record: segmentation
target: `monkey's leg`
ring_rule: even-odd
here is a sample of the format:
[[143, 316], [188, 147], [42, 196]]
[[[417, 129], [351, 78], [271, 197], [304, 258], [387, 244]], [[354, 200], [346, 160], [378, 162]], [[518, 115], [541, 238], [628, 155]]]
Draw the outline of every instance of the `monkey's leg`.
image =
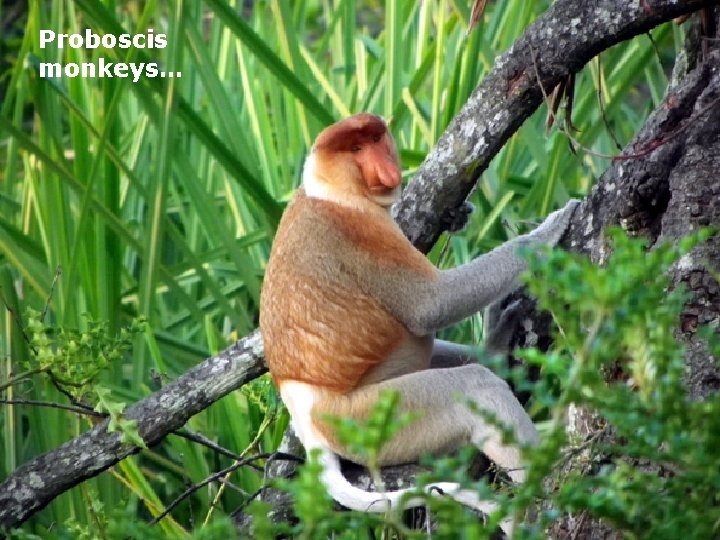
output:
[[[401, 408], [406, 411], [420, 413], [420, 417], [396, 434], [381, 452], [380, 464], [390, 464], [417, 460], [421, 453], [448, 450], [472, 442], [500, 467], [506, 468], [514, 482], [523, 482], [525, 475], [519, 450], [515, 447], [502, 444], [502, 436], [494, 425], [466, 406], [466, 401], [472, 401], [479, 410], [491, 413], [497, 421], [513, 428], [518, 443], [536, 445], [538, 437], [534, 425], [505, 382], [481, 365], [472, 364], [463, 367], [420, 371], [360, 388], [346, 395], [327, 394], [312, 400], [313, 427], [306, 430], [303, 439], [306, 449], [316, 448], [321, 450], [320, 460], [324, 468], [323, 481], [333, 498], [348, 508], [362, 511], [383, 512], [390, 508], [405, 508], [423, 503], [408, 496], [413, 490], [409, 489], [381, 493], [367, 492], [350, 484], [341, 473], [338, 454], [360, 461], [334, 442], [326, 424], [318, 420], [318, 415], [326, 414], [363, 419], [383, 389], [390, 388], [398, 390], [402, 396]], [[427, 493], [434, 495], [445, 494], [466, 505], [486, 514], [496, 510], [494, 502], [481, 499], [475, 491], [462, 489], [457, 483], [442, 482], [426, 486]], [[511, 535], [514, 525], [512, 517], [507, 517], [500, 525], [507, 535]]]
[[380, 463], [384, 465], [415, 461], [424, 452], [439, 453], [470, 443], [477, 445], [491, 460], [501, 467], [506, 468], [514, 481], [522, 481], [525, 476], [519, 450], [515, 447], [502, 444], [500, 431], [480, 414], [470, 409], [466, 404], [471, 401], [478, 410], [490, 413], [501, 424], [512, 428], [519, 444], [536, 444], [537, 432], [531, 420], [506, 383], [483, 366], [472, 364], [460, 367], [419, 371], [357, 389], [346, 395], [329, 395], [315, 402], [313, 409], [316, 429], [324, 436], [332, 450], [345, 457], [357, 461], [360, 457], [351, 455], [334, 441], [329, 427], [321, 421], [317, 421], [318, 415], [327, 414], [339, 417], [351, 417], [362, 420], [383, 389], [389, 388], [401, 392], [401, 410], [419, 414], [418, 418], [397, 433], [381, 450]]
[[434, 339], [430, 367], [432, 369], [460, 367], [477, 361], [477, 349], [471, 346], [438, 339]]

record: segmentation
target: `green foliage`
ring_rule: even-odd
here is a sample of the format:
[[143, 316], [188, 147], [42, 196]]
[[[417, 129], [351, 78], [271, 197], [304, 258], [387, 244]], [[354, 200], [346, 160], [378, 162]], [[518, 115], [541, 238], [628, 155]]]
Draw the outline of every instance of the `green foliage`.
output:
[[[169, 536], [159, 527], [150, 525], [142, 521], [137, 520], [131, 511], [124, 510], [113, 514], [108, 521], [108, 540], [166, 540]], [[232, 521], [226, 517], [222, 517], [203, 527], [199, 527], [179, 537], [188, 540], [232, 540], [238, 538], [236, 529]], [[89, 538], [95, 539], [99, 537], [95, 534]]]
[[[40, 534], [33, 534], [20, 529], [15, 529], [8, 532], [7, 539], [12, 540], [45, 540], [50, 537], [57, 538], [61, 540], [167, 540], [169, 535], [161, 528], [137, 519], [134, 508], [129, 507], [107, 512], [101, 507], [101, 503], [95, 501], [95, 521], [91, 523], [81, 523], [71, 517], [63, 524], [55, 525], [50, 529], [39, 529]], [[205, 527], [200, 527], [186, 534], [179, 536], [186, 540], [231, 540], [237, 538], [237, 532], [231, 520], [227, 518], [220, 518]]]
[[[605, 263], [598, 267], [582, 256], [557, 250], [532, 255], [527, 280], [541, 307], [551, 311], [559, 327], [555, 349], [545, 354], [532, 349], [521, 352], [527, 361], [542, 366], [542, 377], [533, 390], [533, 401], [551, 417], [542, 431], [540, 446], [526, 451], [529, 466], [527, 483], [508, 490], [470, 481], [467, 470], [472, 452], [467, 448], [454, 457], [426, 460], [432, 471], [418, 479], [418, 492], [432, 480], [455, 481], [477, 490], [483, 499], [496, 501], [500, 508], [485, 522], [448, 497], [428, 497], [427, 501], [436, 527], [433, 538], [489, 538], [503, 518], [514, 515], [521, 523], [515, 531], [518, 538], [543, 539], [545, 530], [561, 513], [569, 512], [607, 521], [629, 538], [678, 539], [703, 539], [717, 536], [720, 519], [720, 473], [716, 458], [720, 440], [720, 394], [699, 402], [689, 399], [683, 384], [685, 369], [683, 350], [674, 336], [679, 314], [688, 296], [682, 287], [670, 289], [669, 268], [712, 234], [705, 229], [675, 245], [667, 242], [648, 251], [642, 240], [628, 238], [619, 230], [608, 232]], [[344, 530], [384, 530], [388, 538], [423, 538], [424, 532], [407, 530], [397, 515], [373, 516], [333, 512], [333, 504], [320, 484], [321, 468], [312, 454], [296, 480], [283, 481], [278, 485], [293, 494], [299, 523], [291, 529], [294, 536], [306, 538], [342, 537]], [[345, 443], [371, 457], [409, 420], [398, 413], [397, 395], [385, 394], [365, 422], [335, 421]], [[584, 441], [569, 440], [565, 429], [569, 407], [592, 410], [602, 419], [597, 431]], [[274, 526], [265, 520], [262, 531], [288, 532], [287, 525]], [[715, 333], [703, 332], [716, 350], [720, 341]], [[539, 516], [534, 522], [524, 522], [529, 509]], [[570, 473], [566, 467], [570, 460], [580, 460]], [[477, 410], [490, 422], [493, 415]]]
[[110, 335], [108, 321], [94, 321], [88, 315], [85, 319], [85, 329], [55, 328], [44, 323], [40, 312], [27, 308], [27, 327], [31, 354], [20, 362], [23, 368], [32, 373], [47, 373], [60, 384], [70, 387], [76, 398], [81, 399], [85, 391], [95, 382], [102, 371], [107, 370], [111, 363], [121, 361], [125, 353], [130, 350], [135, 337], [144, 331], [145, 323], [143, 317], [133, 319], [128, 327], [122, 327], [117, 335]]
[[[596, 266], [582, 256], [556, 251], [532, 257], [528, 283], [540, 306], [552, 312], [560, 330], [556, 341], [557, 351], [544, 355], [532, 350], [525, 353], [526, 360], [541, 365], [543, 377], [535, 392], [538, 402], [550, 409], [551, 421], [539, 448], [533, 452], [528, 484], [520, 489], [528, 502], [537, 496], [550, 510], [545, 512], [540, 523], [548, 523], [558, 511], [583, 512], [610, 522], [630, 538], [709, 538], [717, 535], [720, 516], [718, 493], [720, 474], [716, 459], [720, 436], [720, 395], [715, 394], [702, 401], [690, 400], [682, 382], [685, 371], [684, 352], [674, 335], [687, 294], [683, 287], [670, 288], [669, 267], [712, 233], [704, 230], [674, 245], [668, 241], [648, 251], [642, 240], [628, 238], [619, 231], [609, 231], [607, 250], [610, 254], [602, 266]], [[568, 441], [565, 430], [566, 413], [570, 407], [592, 410], [605, 422], [587, 441]], [[584, 466], [567, 475], [560, 466], [573, 457], [573, 451], [583, 460]], [[704, 332], [715, 348], [719, 337]], [[549, 476], [555, 479], [549, 490], [542, 480]], [[537, 532], [526, 537], [541, 537]]]
[[78, 401], [85, 399], [91, 390], [96, 396], [94, 412], [106, 414], [110, 417], [108, 432], [120, 431], [122, 442], [145, 448], [145, 444], [137, 429], [137, 421], [123, 418], [122, 414], [126, 404], [115, 400], [109, 389], [98, 384], [98, 378], [102, 372], [107, 370], [112, 362], [121, 362], [123, 357], [131, 348], [134, 337], [146, 330], [143, 318], [135, 318], [127, 328], [123, 327], [117, 336], [109, 335], [108, 322], [98, 322], [87, 318], [85, 330], [78, 330], [65, 328], [57, 329], [43, 323], [41, 313], [28, 308], [27, 327], [31, 354], [21, 364], [27, 371], [15, 377], [21, 379], [34, 374], [44, 373], [49, 375], [55, 383], [62, 387]]
[[144, 441], [138, 432], [136, 420], [128, 420], [122, 416], [126, 404], [122, 402], [116, 402], [111, 399], [110, 392], [107, 388], [100, 387], [96, 387], [95, 392], [97, 396], [97, 404], [94, 409], [96, 412], [108, 414], [110, 419], [107, 427], [108, 432], [121, 432], [121, 441], [142, 448], [146, 448]]
[[319, 450], [314, 450], [308, 455], [306, 463], [300, 467], [297, 478], [293, 481], [286, 484], [288, 491], [294, 496], [294, 513], [298, 517], [300, 524], [293, 532], [293, 536], [306, 539], [327, 537], [337, 530], [342, 530], [346, 521], [340, 516], [333, 513], [334, 503], [323, 486], [320, 479], [322, 468], [318, 461]]

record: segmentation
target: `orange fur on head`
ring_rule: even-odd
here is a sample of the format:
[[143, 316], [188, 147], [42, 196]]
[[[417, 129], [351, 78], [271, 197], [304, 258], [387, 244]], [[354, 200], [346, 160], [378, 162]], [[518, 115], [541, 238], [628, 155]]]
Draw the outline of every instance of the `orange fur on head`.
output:
[[304, 182], [310, 195], [333, 200], [337, 202], [348, 202], [347, 197], [369, 200], [383, 207], [389, 206], [398, 198], [401, 181], [401, 171], [395, 147], [384, 120], [378, 116], [366, 113], [361, 113], [343, 120], [327, 128], [317, 137], [313, 150], [306, 163], [304, 174]]

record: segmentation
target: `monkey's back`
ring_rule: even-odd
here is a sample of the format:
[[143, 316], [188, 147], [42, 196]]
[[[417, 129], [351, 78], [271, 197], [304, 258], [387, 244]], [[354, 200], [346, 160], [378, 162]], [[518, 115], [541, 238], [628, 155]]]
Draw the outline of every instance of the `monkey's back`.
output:
[[404, 326], [375, 299], [362, 291], [358, 283], [358, 271], [374, 271], [364, 260], [372, 260], [367, 251], [370, 245], [379, 246], [393, 257], [403, 256], [385, 240], [381, 227], [369, 228], [362, 214], [325, 201], [308, 197], [299, 189], [281, 220], [265, 275], [261, 297], [260, 326], [265, 346], [266, 359], [275, 383], [290, 380], [305, 382], [343, 393], [353, 389], [367, 372], [387, 357], [408, 334]]

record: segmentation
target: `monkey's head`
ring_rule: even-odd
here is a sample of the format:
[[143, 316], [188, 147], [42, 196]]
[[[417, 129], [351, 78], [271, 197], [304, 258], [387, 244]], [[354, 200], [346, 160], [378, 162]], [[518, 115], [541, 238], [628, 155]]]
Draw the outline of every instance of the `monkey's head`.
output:
[[308, 195], [341, 201], [363, 198], [383, 207], [388, 207], [396, 201], [400, 194], [401, 170], [394, 142], [382, 117], [367, 113], [361, 113], [347, 118], [328, 127], [319, 134], [306, 161], [303, 174], [303, 182]]

